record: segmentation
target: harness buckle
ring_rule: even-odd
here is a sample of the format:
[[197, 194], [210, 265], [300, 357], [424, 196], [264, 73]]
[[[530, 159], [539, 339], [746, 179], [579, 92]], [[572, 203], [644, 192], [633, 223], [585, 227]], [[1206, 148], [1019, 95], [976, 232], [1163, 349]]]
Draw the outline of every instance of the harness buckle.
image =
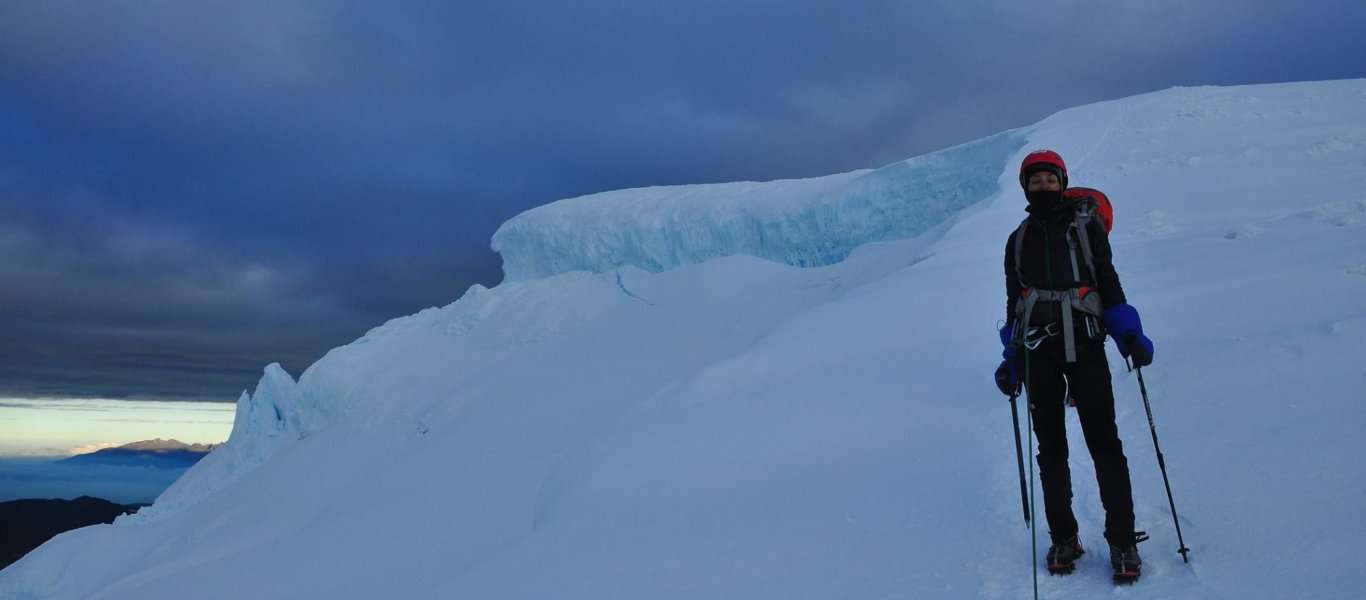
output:
[[1062, 333], [1061, 327], [1058, 323], [1054, 322], [1041, 327], [1033, 327], [1026, 329], [1023, 341], [1023, 343], [1028, 350], [1035, 350], [1046, 338], [1058, 335]]

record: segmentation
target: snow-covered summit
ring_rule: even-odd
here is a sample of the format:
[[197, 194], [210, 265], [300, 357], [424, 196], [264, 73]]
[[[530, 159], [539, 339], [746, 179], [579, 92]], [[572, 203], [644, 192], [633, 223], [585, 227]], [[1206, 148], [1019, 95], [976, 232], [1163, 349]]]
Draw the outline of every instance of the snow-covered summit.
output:
[[[1104, 559], [1088, 555], [1074, 576], [1041, 580], [1044, 597], [1353, 598], [1366, 482], [1366, 403], [1366, 193], [1366, 80], [1231, 87], [1174, 89], [1063, 111], [1035, 125], [886, 168], [802, 181], [625, 190], [551, 205], [512, 220], [498, 233], [510, 280], [490, 290], [476, 286], [450, 305], [394, 320], [329, 353], [295, 380], [275, 364], [240, 402], [232, 436], [139, 515], [59, 536], [0, 574], [0, 599], [475, 597], [479, 598], [1021, 598], [1029, 596], [1030, 533], [1021, 527], [1010, 417], [989, 376], [1000, 353], [993, 326], [1004, 304], [1001, 250], [1022, 213], [1015, 168], [1028, 149], [1051, 146], [1068, 159], [1074, 184], [1103, 188], [1116, 204], [1115, 264], [1157, 347], [1157, 363], [1144, 370], [1193, 563], [1181, 564], [1134, 379], [1112, 354], [1119, 423], [1132, 469], [1139, 526], [1151, 534], [1139, 588], [1114, 591]], [[1102, 514], [1084, 445], [1073, 426], [1073, 482], [1084, 544], [1099, 548]]]

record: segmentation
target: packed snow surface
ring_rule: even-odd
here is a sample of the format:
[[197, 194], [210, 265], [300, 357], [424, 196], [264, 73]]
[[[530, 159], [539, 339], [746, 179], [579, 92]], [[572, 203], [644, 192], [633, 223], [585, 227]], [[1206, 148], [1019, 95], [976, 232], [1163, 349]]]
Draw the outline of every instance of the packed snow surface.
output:
[[1101, 533], [1103, 515], [1075, 417], [1069, 417], [1075, 504], [1087, 553], [1074, 576], [1039, 578], [1044, 598], [1360, 598], [1361, 540], [1366, 539], [1366, 368], [1366, 80], [1222, 88], [1180, 88], [1067, 110], [1032, 126], [882, 169], [809, 180], [629, 190], [564, 201], [513, 218], [497, 235], [510, 280], [490, 290], [476, 286], [451, 305], [392, 321], [326, 356], [295, 380], [275, 365], [240, 402], [232, 436], [139, 515], [59, 536], [0, 574], [0, 599], [473, 598], [695, 599], [700, 598], [1031, 598], [1031, 538], [1021, 519], [1009, 406], [990, 381], [1000, 351], [993, 324], [1004, 315], [1004, 241], [1023, 215], [1015, 168], [1028, 149], [1050, 146], [1068, 159], [1073, 183], [1104, 189], [1116, 205], [1116, 267], [1158, 350], [1144, 373], [1191, 561], [1182, 563], [1135, 378], [1110, 351], [1119, 423], [1131, 467], [1139, 528], [1147, 530], [1144, 577], [1133, 588], [1112, 586]]

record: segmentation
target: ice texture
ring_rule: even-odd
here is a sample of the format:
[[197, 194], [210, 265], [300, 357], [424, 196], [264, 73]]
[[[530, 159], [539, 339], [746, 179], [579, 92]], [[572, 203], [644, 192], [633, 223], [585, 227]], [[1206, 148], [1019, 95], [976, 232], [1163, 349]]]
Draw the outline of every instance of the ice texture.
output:
[[1011, 131], [874, 169], [806, 179], [655, 187], [612, 191], [563, 200], [527, 211], [505, 222], [493, 235], [492, 248], [502, 255], [506, 280], [528, 280], [570, 271], [606, 272], [628, 265], [656, 273], [722, 256], [748, 255], [802, 267], [825, 266], [843, 261], [853, 249], [866, 243], [911, 238], [937, 227], [966, 207], [983, 200], [997, 190], [1002, 166], [1026, 141], [1017, 131]]

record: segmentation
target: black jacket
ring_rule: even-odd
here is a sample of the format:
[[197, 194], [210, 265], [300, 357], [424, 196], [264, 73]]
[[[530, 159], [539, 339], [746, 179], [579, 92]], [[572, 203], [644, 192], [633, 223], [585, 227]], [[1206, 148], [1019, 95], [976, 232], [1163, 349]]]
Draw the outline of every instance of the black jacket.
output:
[[[1068, 230], [1075, 217], [1071, 208], [1042, 212], [1031, 206], [1026, 209], [1030, 214], [1023, 247], [1021, 268], [1025, 282], [1021, 282], [1016, 270], [1015, 255], [1015, 232], [1009, 236], [1005, 249], [1005, 266], [1007, 301], [1007, 323], [1014, 323], [1016, 305], [1023, 287], [1053, 290], [1064, 290], [1085, 286], [1095, 289], [1100, 295], [1104, 309], [1127, 302], [1112, 260], [1112, 252], [1104, 227], [1094, 219], [1087, 224], [1087, 233], [1091, 244], [1095, 274], [1089, 273], [1081, 252], [1077, 250], [1077, 260], [1081, 281], [1074, 280], [1067, 238]], [[1046, 324], [1060, 319], [1056, 303], [1039, 303], [1031, 320], [1033, 325]]]

